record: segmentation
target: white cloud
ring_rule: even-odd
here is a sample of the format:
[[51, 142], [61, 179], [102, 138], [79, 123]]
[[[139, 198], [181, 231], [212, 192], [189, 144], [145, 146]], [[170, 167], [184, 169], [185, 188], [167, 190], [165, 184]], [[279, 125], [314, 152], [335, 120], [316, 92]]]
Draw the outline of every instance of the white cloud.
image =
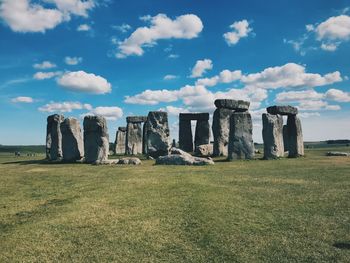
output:
[[49, 79], [54, 77], [57, 76], [61, 75], [62, 73], [61, 71], [57, 71], [55, 72], [38, 72], [33, 75], [33, 78], [39, 80]]
[[60, 11], [67, 15], [72, 14], [79, 16], [88, 17], [88, 11], [94, 8], [96, 5], [94, 0], [83, 0], [85, 1], [77, 0], [43, 0], [46, 2], [50, 3], [54, 3]]
[[49, 69], [57, 67], [55, 66], [57, 65], [49, 61], [44, 61], [41, 63], [37, 63], [32, 66], [36, 69], [40, 69], [42, 70], [45, 69]]
[[151, 105], [155, 105], [159, 103], [160, 102], [172, 102], [177, 100], [178, 99], [176, 94], [174, 91], [164, 90], [146, 90], [141, 93], [134, 96], [126, 96], [124, 101], [126, 102], [124, 103], [134, 104]]
[[135, 30], [130, 36], [123, 41], [119, 43], [118, 49], [119, 51], [116, 55], [117, 58], [124, 58], [131, 55], [142, 56], [144, 52], [143, 48], [146, 46], [150, 47], [156, 45], [157, 40], [166, 39], [191, 39], [197, 37], [202, 30], [203, 26], [202, 22], [198, 16], [192, 14], [188, 14], [180, 16], [173, 20], [169, 18], [164, 14], [159, 14], [153, 17], [147, 16], [147, 19], [145, 20], [151, 24], [149, 27], [140, 27]]
[[180, 107], [168, 106], [164, 107], [166, 108], [161, 108], [158, 110], [163, 111], [169, 112], [167, 113], [172, 116], [177, 116], [181, 113], [188, 113], [189, 111], [188, 109]]
[[65, 101], [67, 102], [55, 102], [51, 101], [51, 102], [43, 106], [38, 108], [39, 111], [44, 112], [71, 112], [74, 110], [83, 110], [83, 109], [87, 110], [91, 110], [92, 108], [93, 107], [89, 104], [83, 104], [79, 102]]
[[314, 25], [310, 24], [309, 24], [305, 26], [306, 30], [309, 32], [316, 30], [315, 29]]
[[339, 102], [350, 102], [350, 94], [349, 92], [345, 92], [341, 90], [335, 89], [329, 89], [325, 94], [326, 99], [327, 99]]
[[121, 25], [113, 25], [112, 28], [117, 30], [123, 33], [125, 33], [131, 29], [132, 27], [128, 24], [124, 23]]
[[306, 100], [318, 100], [324, 98], [324, 94], [316, 92], [317, 91], [311, 90], [306, 90], [302, 91], [298, 91], [282, 92], [276, 95], [276, 102], [280, 102], [278, 103], [285, 102], [292, 102]]
[[87, 73], [83, 71], [77, 71], [75, 72], [70, 72], [66, 73], [57, 80], [57, 83], [61, 86], [69, 90], [80, 92], [84, 92], [91, 93], [100, 94], [111, 93], [111, 84], [104, 78], [100, 76], [91, 73]]
[[323, 50], [332, 52], [336, 50], [338, 46], [338, 44], [336, 43], [332, 43], [328, 44], [322, 43], [321, 45], [321, 49]]
[[112, 121], [119, 119], [123, 116], [123, 111], [121, 108], [117, 107], [104, 107], [100, 106], [102, 107], [97, 107], [92, 109], [86, 114], [83, 115], [97, 115], [105, 117], [108, 120], [114, 120]]
[[253, 29], [249, 27], [249, 23], [248, 21], [244, 19], [244, 20], [235, 22], [229, 27], [234, 30], [233, 31], [225, 33], [223, 36], [229, 46], [231, 46], [237, 44], [241, 38], [244, 38], [248, 36], [248, 35], [252, 30]]
[[67, 65], [76, 65], [82, 62], [83, 59], [80, 57], [72, 57], [66, 56], [64, 60]]
[[199, 79], [196, 81], [196, 85], [201, 85], [205, 86], [210, 87], [217, 85], [219, 83], [231, 83], [235, 81], [240, 80], [242, 76], [242, 72], [239, 70], [232, 71], [228, 70], [222, 70], [219, 75], [209, 78], [205, 78]]
[[12, 99], [10, 100], [14, 103], [32, 103], [34, 102], [33, 98], [24, 96], [20, 96]]
[[201, 77], [207, 70], [211, 70], [213, 67], [212, 60], [208, 59], [203, 59], [205, 60], [198, 60], [192, 70], [192, 73], [190, 77], [193, 78]]
[[317, 26], [315, 30], [317, 35], [318, 40], [349, 40], [350, 36], [350, 16], [345, 15], [341, 15], [336, 17], [331, 17]]
[[178, 76], [169, 74], [167, 75], [165, 75], [163, 79], [166, 80], [172, 80], [178, 78]]
[[342, 108], [338, 105], [329, 105], [326, 101], [318, 100], [304, 100], [306, 101], [301, 101], [298, 106], [299, 111], [300, 110], [309, 111], [318, 111], [323, 109], [326, 110], [339, 110]]
[[87, 24], [82, 24], [77, 27], [77, 31], [87, 31], [91, 30], [91, 27]]
[[172, 59], [176, 59], [180, 57], [179, 56], [178, 54], [169, 54], [168, 58]]

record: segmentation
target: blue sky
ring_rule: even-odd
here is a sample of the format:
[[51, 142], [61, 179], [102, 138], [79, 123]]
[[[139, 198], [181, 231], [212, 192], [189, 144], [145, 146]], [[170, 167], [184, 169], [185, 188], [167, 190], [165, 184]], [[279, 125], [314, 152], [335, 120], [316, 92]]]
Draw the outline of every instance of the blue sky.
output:
[[204, 0], [182, 1], [164, 1], [80, 0], [0, 0], [0, 144], [43, 144], [45, 140], [46, 116], [55, 113], [81, 118], [86, 114], [101, 114], [109, 119], [110, 142], [114, 140], [115, 132], [118, 126], [125, 126], [125, 117], [131, 115], [146, 115], [151, 110], [166, 110], [169, 114], [172, 138], [177, 138], [178, 112], [213, 112], [215, 98], [245, 99], [251, 101], [251, 111], [254, 121], [254, 141], [261, 142], [261, 115], [267, 106], [278, 104], [288, 104], [298, 106], [302, 120], [305, 140], [319, 140], [343, 138], [350, 139], [350, 1], [339, 0], [279, 1], [214, 1]]

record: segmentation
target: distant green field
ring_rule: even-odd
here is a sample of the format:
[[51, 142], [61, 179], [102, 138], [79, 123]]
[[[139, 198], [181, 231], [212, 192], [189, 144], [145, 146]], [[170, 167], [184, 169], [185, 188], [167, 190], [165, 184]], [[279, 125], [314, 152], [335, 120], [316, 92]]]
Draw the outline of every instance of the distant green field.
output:
[[350, 157], [325, 157], [327, 150], [350, 151], [349, 147], [326, 148], [326, 147], [307, 149], [305, 158], [266, 161], [260, 160], [227, 162], [218, 158], [214, 166], [201, 167], [179, 166], [155, 166], [153, 161], [147, 160], [140, 166], [95, 166], [84, 164], [52, 164], [39, 160], [43, 157], [15, 157], [9, 154], [0, 155], [0, 262], [350, 262]]

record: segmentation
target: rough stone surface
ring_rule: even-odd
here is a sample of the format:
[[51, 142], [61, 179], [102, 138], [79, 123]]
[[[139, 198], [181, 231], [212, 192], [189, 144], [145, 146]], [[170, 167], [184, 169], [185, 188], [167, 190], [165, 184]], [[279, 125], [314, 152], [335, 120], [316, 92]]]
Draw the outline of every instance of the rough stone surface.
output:
[[157, 111], [151, 111], [148, 115], [147, 125], [146, 128], [147, 154], [155, 158], [160, 157], [158, 156], [168, 155], [170, 147], [170, 133], [168, 121], [168, 117], [167, 112]]
[[84, 127], [84, 139], [85, 161], [86, 163], [102, 162], [108, 160], [109, 148], [109, 137], [108, 132], [107, 123], [105, 118], [101, 116], [85, 116], [83, 125]]
[[147, 120], [147, 116], [130, 116], [126, 118], [127, 123], [135, 123], [146, 122]]
[[195, 147], [205, 144], [209, 144], [210, 140], [210, 125], [208, 120], [198, 120], [196, 124], [195, 133], [195, 139], [194, 141]]
[[126, 140], [126, 151], [125, 153], [129, 155], [133, 155], [142, 154], [143, 136], [141, 123], [133, 123], [129, 122], [127, 125]]
[[120, 159], [114, 159], [112, 160], [105, 160], [97, 161], [90, 163], [93, 165], [114, 165], [118, 164], [119, 160]]
[[288, 148], [289, 152], [288, 157], [294, 158], [299, 157], [304, 155], [304, 147], [302, 129], [301, 122], [299, 118], [297, 116], [293, 115], [289, 115], [287, 121], [288, 144]]
[[214, 103], [217, 108], [222, 108], [229, 109], [233, 110], [237, 112], [244, 112], [248, 110], [250, 105], [250, 102], [248, 101], [239, 100], [225, 99], [216, 99]]
[[221, 108], [219, 108], [214, 111], [213, 118], [212, 129], [214, 140], [213, 151], [213, 155], [216, 156], [227, 156], [228, 154], [229, 133], [230, 121], [230, 117], [234, 112], [233, 110]]
[[228, 160], [247, 159], [252, 159], [254, 156], [254, 145], [252, 137], [252, 127], [253, 129], [252, 121], [250, 113], [246, 112], [236, 112], [231, 115], [230, 122], [230, 132], [229, 139], [228, 156]]
[[201, 120], [206, 121], [204, 120], [208, 121], [209, 119], [209, 113], [180, 113], [179, 116], [180, 121], [183, 120]]
[[187, 152], [193, 152], [193, 138], [192, 133], [191, 122], [190, 120], [186, 120], [180, 119], [179, 124], [179, 148]]
[[159, 165], [210, 165], [214, 164], [213, 160], [210, 158], [206, 158], [194, 157], [187, 153], [181, 150], [176, 148], [172, 148], [170, 151], [171, 154], [166, 156], [161, 156], [156, 159], [156, 164]]
[[327, 152], [326, 155], [329, 156], [350, 156], [350, 153], [344, 152]]
[[116, 133], [116, 136], [114, 146], [114, 154], [125, 154], [125, 150], [126, 134], [126, 127], [119, 127]]
[[270, 114], [277, 115], [277, 114], [282, 115], [294, 115], [298, 114], [298, 109], [295, 107], [287, 105], [288, 106], [271, 106], [267, 108], [267, 112]]
[[288, 133], [288, 129], [287, 125], [284, 125], [283, 128], [283, 136], [284, 150], [285, 152], [289, 151], [289, 146], [288, 137], [289, 139]]
[[54, 161], [55, 160], [60, 160], [62, 157], [62, 136], [60, 127], [61, 123], [64, 119], [64, 115], [55, 114], [53, 115], [48, 116], [47, 121], [47, 125], [46, 146], [46, 155], [47, 159]]
[[143, 154], [147, 154], [148, 153], [147, 144], [147, 133], [148, 121], [144, 122], [143, 128], [143, 132], [142, 147], [142, 152]]
[[208, 157], [212, 155], [213, 153], [213, 144], [203, 144], [205, 145], [200, 145], [196, 147], [195, 152], [196, 155], [202, 157]]
[[283, 117], [280, 115], [272, 115], [265, 112], [262, 116], [263, 128], [262, 132], [264, 144], [264, 159], [274, 159], [285, 156], [284, 155], [283, 132]]
[[67, 118], [61, 123], [62, 143], [63, 161], [68, 162], [73, 162], [82, 159], [84, 156], [84, 148], [81, 127], [80, 129], [80, 124], [78, 120], [74, 118]]
[[142, 164], [142, 163], [140, 159], [135, 157], [130, 157], [132, 158], [123, 158], [118, 161], [118, 164], [122, 164], [127, 165], [125, 164], [134, 165], [138, 165]]

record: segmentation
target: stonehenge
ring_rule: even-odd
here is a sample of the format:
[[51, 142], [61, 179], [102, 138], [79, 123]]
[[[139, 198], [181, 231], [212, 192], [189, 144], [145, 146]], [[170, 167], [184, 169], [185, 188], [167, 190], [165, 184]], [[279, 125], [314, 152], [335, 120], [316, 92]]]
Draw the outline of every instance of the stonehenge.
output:
[[116, 133], [116, 136], [114, 144], [114, 154], [125, 154], [125, 150], [126, 132], [126, 127], [119, 127]]
[[147, 120], [147, 116], [131, 116], [126, 118], [127, 123], [126, 132], [125, 153], [125, 154], [130, 155], [135, 155], [144, 153], [143, 148], [143, 134], [142, 123], [146, 122]]
[[84, 142], [85, 158], [85, 162], [88, 163], [103, 162], [108, 160], [109, 148], [109, 137], [108, 132], [107, 123], [105, 118], [101, 116], [85, 116], [83, 124], [84, 128]]
[[62, 157], [62, 140], [61, 127], [60, 129], [61, 124], [64, 119], [64, 115], [55, 114], [47, 117], [47, 123], [46, 144], [46, 157], [47, 159], [52, 161], [56, 160], [60, 160]]
[[[209, 113], [179, 113], [179, 148], [187, 152], [193, 152], [195, 147], [205, 144], [209, 144], [210, 136]], [[195, 136], [194, 144], [193, 141], [192, 130], [191, 123], [192, 119], [196, 121]]]
[[84, 156], [84, 151], [83, 140], [79, 121], [77, 119], [73, 118], [67, 118], [61, 123], [60, 127], [62, 135], [62, 145], [63, 161], [68, 162], [73, 162], [79, 160], [81, 160]]
[[[301, 122], [297, 115], [298, 113], [298, 109], [292, 106], [286, 105], [288, 106], [271, 106], [266, 109], [268, 113], [264, 113], [262, 116], [263, 120], [263, 130], [264, 152], [264, 159], [273, 159], [284, 156], [284, 152], [288, 150], [288, 157], [293, 158], [299, 157], [304, 155], [304, 151], [303, 136], [302, 131]], [[287, 124], [283, 126], [283, 116], [287, 116]]]

